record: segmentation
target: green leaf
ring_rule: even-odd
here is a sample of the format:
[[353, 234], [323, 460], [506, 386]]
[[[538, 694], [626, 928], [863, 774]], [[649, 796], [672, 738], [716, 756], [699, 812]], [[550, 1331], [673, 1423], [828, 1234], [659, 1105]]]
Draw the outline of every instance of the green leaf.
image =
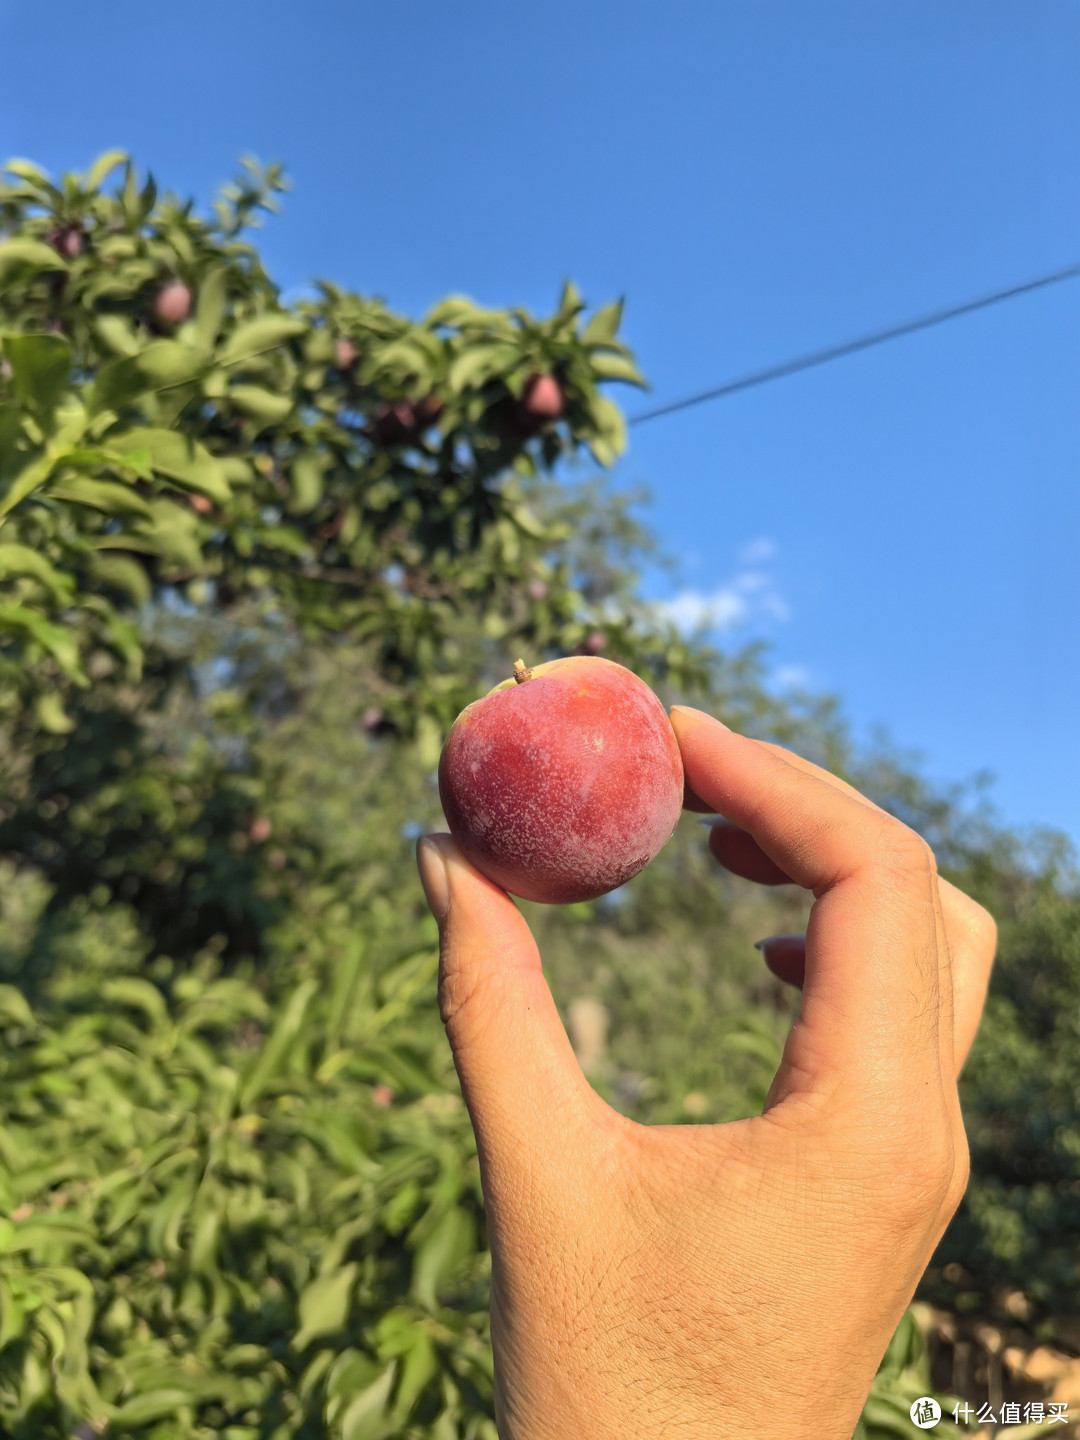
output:
[[53, 248], [43, 242], [29, 238], [16, 238], [0, 244], [0, 284], [4, 283], [21, 269], [41, 270], [68, 270], [68, 264]]
[[414, 1335], [413, 1342], [403, 1357], [400, 1378], [394, 1402], [395, 1418], [402, 1423], [407, 1419], [416, 1401], [426, 1386], [440, 1371], [438, 1355], [429, 1337], [423, 1331], [417, 1330]]
[[[19, 1224], [9, 1248], [12, 1253], [31, 1253], [39, 1257], [55, 1256], [57, 1251], [66, 1251], [73, 1247], [93, 1242], [93, 1234], [85, 1222], [47, 1213], [39, 1213], [31, 1219]], [[74, 1283], [81, 1287], [90, 1288], [91, 1283], [87, 1277], [74, 1272]]]
[[472, 1241], [471, 1221], [466, 1213], [457, 1207], [450, 1207], [439, 1220], [414, 1254], [412, 1277], [412, 1290], [422, 1304], [429, 1308], [436, 1307], [439, 1288], [469, 1252]]
[[357, 1349], [348, 1348], [336, 1356], [331, 1352], [321, 1352], [329, 1355], [332, 1367], [327, 1378], [326, 1393], [330, 1400], [348, 1399], [354, 1394], [365, 1390], [384, 1373], [384, 1366], [371, 1356]]
[[174, 1418], [178, 1409], [191, 1405], [198, 1392], [190, 1388], [163, 1388], [139, 1395], [128, 1401], [112, 1413], [109, 1428], [117, 1430], [132, 1427], [141, 1427], [153, 1421]]
[[152, 593], [151, 582], [144, 566], [129, 556], [98, 553], [92, 559], [93, 570], [98, 579], [107, 586], [124, 591], [136, 606], [145, 605]]
[[12, 368], [17, 396], [26, 406], [42, 416], [51, 416], [69, 384], [72, 357], [69, 343], [60, 336], [43, 334], [5, 337], [3, 349]]
[[242, 1108], [248, 1109], [282, 1069], [295, 1039], [301, 1028], [309, 1005], [318, 987], [316, 980], [307, 980], [298, 986], [286, 1004], [277, 1023], [253, 1063], [241, 1089], [240, 1100]]
[[223, 265], [208, 271], [199, 287], [192, 329], [193, 337], [197, 345], [204, 354], [208, 354], [214, 345], [224, 320], [226, 305], [228, 273]]
[[255, 477], [254, 469], [249, 459], [239, 455], [222, 455], [218, 458], [224, 475], [231, 487], [245, 487], [251, 485]]
[[396, 1363], [391, 1363], [379, 1378], [353, 1399], [345, 1411], [341, 1421], [342, 1440], [381, 1440], [393, 1426], [387, 1411], [396, 1373]]
[[47, 588], [60, 603], [67, 603], [72, 597], [74, 583], [70, 577], [61, 573], [40, 553], [20, 544], [0, 543], [0, 578], [9, 575], [26, 575], [37, 580]]
[[116, 149], [105, 152], [97, 158], [87, 173], [84, 184], [87, 190], [97, 191], [115, 168], [128, 162], [130, 156], [124, 151]]
[[283, 552], [302, 559], [310, 559], [313, 553], [311, 543], [293, 527], [279, 523], [271, 527], [263, 527], [256, 532], [259, 543], [269, 549]]
[[277, 394], [262, 387], [251, 384], [233, 384], [228, 391], [229, 397], [237, 408], [264, 425], [281, 422], [291, 413], [294, 403], [292, 395]]
[[558, 306], [557, 317], [560, 321], [578, 315], [585, 306], [579, 291], [572, 281], [567, 280], [564, 284]]
[[118, 410], [129, 404], [141, 395], [166, 389], [195, 379], [203, 368], [204, 360], [197, 350], [176, 340], [151, 341], [139, 354], [112, 361], [101, 368], [92, 392], [92, 410], [96, 415], [106, 410]]
[[55, 463], [53, 454], [38, 454], [13, 477], [0, 502], [0, 516], [8, 514], [37, 489], [41, 487], [49, 477]]
[[34, 1017], [29, 1005], [22, 992], [14, 986], [7, 984], [0, 984], [0, 1016], [21, 1026], [34, 1028]]
[[221, 365], [232, 365], [249, 358], [275, 348], [286, 340], [302, 334], [307, 327], [304, 322], [285, 314], [266, 314], [241, 324], [232, 332], [217, 358]]
[[593, 419], [598, 432], [589, 442], [590, 448], [600, 464], [610, 466], [625, 449], [626, 441], [625, 421], [619, 408], [605, 396], [599, 395], [593, 399], [591, 407]]
[[0, 405], [0, 474], [8, 472], [18, 463], [19, 455], [18, 445], [25, 433], [22, 409], [14, 404]]
[[106, 611], [102, 618], [106, 636], [113, 648], [124, 660], [128, 680], [138, 681], [142, 675], [143, 654], [138, 627], [133, 620], [110, 610]]
[[94, 329], [102, 343], [114, 354], [123, 357], [128, 357], [138, 354], [140, 347], [140, 342], [132, 327], [123, 316], [116, 314], [104, 314], [96, 317], [94, 321]]
[[417, 721], [414, 742], [414, 749], [419, 767], [425, 771], [433, 770], [438, 763], [444, 737], [442, 729], [437, 720], [429, 714], [422, 714]]
[[54, 625], [36, 612], [20, 605], [0, 606], [0, 630], [37, 644], [55, 659], [63, 672], [76, 683], [87, 684], [80, 662], [77, 642], [70, 632]]
[[312, 1340], [335, 1334], [344, 1328], [349, 1312], [352, 1292], [358, 1273], [358, 1264], [350, 1263], [338, 1270], [319, 1276], [308, 1284], [299, 1298], [298, 1309], [300, 1328], [291, 1343], [296, 1350], [303, 1350]]
[[35, 696], [34, 707], [39, 723], [46, 732], [52, 734], [67, 734], [74, 730], [75, 722], [67, 713], [59, 695], [50, 691]]
[[623, 303], [622, 299], [596, 311], [581, 333], [581, 341], [586, 347], [609, 345], [615, 341], [622, 321]]
[[33, 162], [19, 158], [14, 158], [4, 163], [3, 171], [38, 185], [45, 186], [52, 190], [49, 175], [42, 167]]
[[514, 329], [503, 312], [484, 309], [467, 297], [458, 295], [449, 297], [435, 305], [424, 318], [424, 325], [432, 328], [437, 326], [460, 327], [481, 327], [510, 335]]
[[902, 1440], [907, 1440], [914, 1432], [909, 1413], [910, 1402], [892, 1395], [872, 1392], [865, 1404], [861, 1419], [867, 1433], [879, 1440], [886, 1436]]
[[451, 364], [448, 374], [448, 383], [451, 390], [460, 393], [468, 388], [482, 383], [493, 376], [511, 367], [520, 356], [516, 347], [504, 344], [487, 345], [475, 344], [464, 350]]
[[114, 1004], [129, 1006], [138, 1010], [156, 1027], [164, 1027], [168, 1020], [168, 1011], [160, 990], [148, 981], [138, 977], [121, 977], [104, 982], [100, 992], [103, 999]]
[[185, 507], [168, 499], [150, 500], [151, 515], [149, 519], [136, 521], [131, 529], [122, 533], [99, 535], [94, 540], [95, 547], [102, 550], [118, 549], [157, 556], [189, 572], [200, 573], [203, 567], [203, 558], [197, 535], [197, 517]]
[[190, 1243], [189, 1254], [190, 1264], [194, 1273], [212, 1278], [217, 1272], [217, 1255], [222, 1223], [222, 1216], [218, 1208], [212, 1205], [201, 1211], [195, 1223]]
[[324, 459], [315, 451], [301, 451], [294, 458], [290, 467], [291, 492], [287, 507], [292, 514], [305, 514], [315, 509], [322, 497], [323, 485]]
[[148, 453], [150, 466], [157, 472], [179, 482], [187, 488], [204, 494], [220, 505], [227, 504], [232, 492], [219, 462], [200, 443], [178, 431], [146, 427], [118, 434], [111, 433], [108, 438], [109, 446], [120, 455]]
[[643, 387], [647, 384], [632, 360], [612, 352], [599, 351], [592, 354], [590, 362], [595, 378], [599, 380], [621, 381]]
[[107, 481], [69, 474], [66, 478], [51, 481], [45, 493], [51, 498], [84, 506], [109, 515], [120, 515], [129, 514], [150, 518], [152, 514], [151, 507], [139, 492], [127, 485], [114, 481]]
[[[397, 377], [399, 383], [408, 380], [421, 379], [430, 380], [434, 366], [440, 358], [437, 352], [433, 354], [422, 342], [421, 333], [414, 336], [406, 336], [379, 347], [373, 352], [369, 367], [372, 372]], [[434, 343], [437, 348], [439, 343], [435, 339]]]
[[0, 1276], [0, 1352], [10, 1343], [20, 1338], [24, 1332], [26, 1316], [26, 1303], [23, 1293], [16, 1294], [7, 1278]]
[[526, 505], [519, 505], [512, 508], [510, 512], [512, 518], [518, 527], [534, 538], [542, 539], [547, 537], [549, 533], [547, 529], [533, 512]]

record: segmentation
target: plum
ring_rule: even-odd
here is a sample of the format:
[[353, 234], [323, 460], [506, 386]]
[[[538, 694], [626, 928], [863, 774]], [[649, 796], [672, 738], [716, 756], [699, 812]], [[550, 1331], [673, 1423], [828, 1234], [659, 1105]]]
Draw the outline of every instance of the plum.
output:
[[153, 314], [159, 322], [171, 326], [179, 325], [188, 318], [191, 309], [192, 299], [191, 289], [180, 280], [172, 280], [163, 285], [158, 291], [153, 302]]
[[465, 855], [485, 876], [521, 898], [548, 903], [570, 903], [594, 898], [619, 887], [647, 865], [672, 836], [682, 807], [684, 788], [681, 754], [666, 712], [651, 688], [625, 667], [597, 656], [572, 656], [529, 668], [519, 660], [513, 677], [462, 711], [448, 735], [439, 764], [439, 793], [450, 830]]

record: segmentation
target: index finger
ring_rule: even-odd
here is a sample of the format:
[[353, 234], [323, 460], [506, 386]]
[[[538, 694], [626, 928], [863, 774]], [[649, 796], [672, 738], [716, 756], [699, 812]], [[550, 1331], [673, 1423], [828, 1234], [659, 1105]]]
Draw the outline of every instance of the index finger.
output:
[[687, 785], [702, 801], [749, 833], [773, 864], [816, 896], [807, 934], [806, 979], [801, 1017], [790, 1039], [779, 1081], [780, 1093], [831, 1092], [848, 1083], [899, 1094], [910, 1091], [912, 1073], [922, 1071], [924, 1081], [942, 1085], [942, 1021], [951, 1042], [951, 996], [940, 992], [934, 860], [927, 844], [901, 823], [854, 795], [792, 765], [765, 744], [737, 735], [704, 713], [677, 705], [670, 714], [682, 753]]

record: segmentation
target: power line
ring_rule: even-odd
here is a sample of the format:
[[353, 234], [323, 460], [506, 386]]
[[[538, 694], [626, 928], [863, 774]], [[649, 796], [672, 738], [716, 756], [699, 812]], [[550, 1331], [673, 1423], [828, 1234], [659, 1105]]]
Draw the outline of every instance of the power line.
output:
[[1080, 262], [1020, 284], [886, 328], [878, 330], [837, 345], [809, 352], [803, 355], [751, 373], [714, 387], [633, 415], [628, 422], [632, 427], [792, 375], [946, 322], [1019, 296], [1080, 276]]

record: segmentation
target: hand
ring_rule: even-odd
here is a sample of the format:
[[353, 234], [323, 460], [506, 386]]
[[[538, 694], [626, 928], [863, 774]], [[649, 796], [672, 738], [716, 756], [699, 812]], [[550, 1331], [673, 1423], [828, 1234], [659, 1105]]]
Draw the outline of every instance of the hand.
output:
[[[805, 942], [804, 999], [762, 1116], [716, 1126], [639, 1126], [598, 1098], [580, 1071], [545, 982], [533, 937], [511, 898], [472, 869], [445, 835], [420, 842], [420, 872], [441, 932], [440, 1004], [478, 1142], [492, 1253], [491, 1309], [498, 1428], [502, 1440], [749, 1440], [850, 1440], [880, 1358], [965, 1187], [968, 1158], [955, 1081], [981, 1013], [994, 947], [994, 924], [983, 910], [937, 877], [931, 850], [918, 836], [832, 776], [781, 748], [738, 736], [698, 711], [676, 706], [671, 717], [682, 750], [690, 800], [728, 818], [709, 843], [727, 868], [767, 883], [792, 880], [816, 895]], [[787, 978], [802, 979], [803, 951], [797, 941], [774, 948], [773, 963]]]

